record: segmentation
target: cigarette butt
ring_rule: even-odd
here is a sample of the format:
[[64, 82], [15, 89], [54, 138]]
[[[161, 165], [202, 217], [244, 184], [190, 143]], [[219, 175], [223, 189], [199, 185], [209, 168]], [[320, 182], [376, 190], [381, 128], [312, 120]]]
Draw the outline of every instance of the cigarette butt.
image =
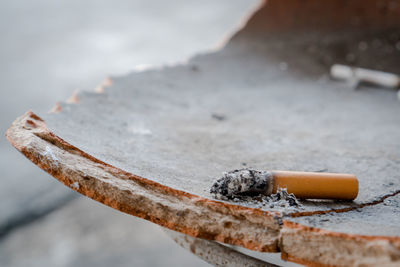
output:
[[332, 173], [310, 172], [280, 171], [270, 171], [246, 169], [240, 169], [224, 173], [223, 177], [214, 182], [210, 190], [210, 193], [224, 196], [228, 198], [234, 198], [235, 196], [252, 195], [257, 195], [261, 194], [266, 195], [276, 194], [281, 189], [286, 189], [287, 193], [293, 193], [296, 197], [306, 199], [325, 199], [348, 200], [354, 200], [358, 194], [358, 181], [356, 176], [351, 174]]
[[281, 188], [286, 188], [288, 193], [293, 193], [297, 198], [320, 199], [330, 199], [353, 200], [358, 196], [358, 181], [356, 176], [351, 174], [330, 173], [308, 172], [277, 171], [272, 171], [273, 181], [273, 186], [272, 193], [276, 193]]
[[389, 88], [398, 88], [400, 85], [400, 76], [395, 74], [386, 72], [350, 66], [338, 64], [334, 64], [331, 68], [330, 73], [333, 78], [343, 80], [354, 83], [365, 82], [376, 85]]

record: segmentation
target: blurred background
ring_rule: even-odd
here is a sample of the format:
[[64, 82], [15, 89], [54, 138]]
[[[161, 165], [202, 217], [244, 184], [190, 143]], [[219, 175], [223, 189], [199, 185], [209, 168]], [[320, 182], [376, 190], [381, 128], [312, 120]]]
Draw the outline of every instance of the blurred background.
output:
[[207, 264], [177, 245], [158, 226], [114, 210], [79, 195], [55, 180], [30, 162], [10, 145], [3, 135], [15, 118], [30, 109], [40, 114], [49, 111], [57, 101], [64, 101], [76, 90], [92, 90], [108, 76], [124, 75], [139, 65], [157, 65], [184, 60], [197, 52], [204, 52], [213, 48], [239, 25], [241, 19], [259, 2], [254, 0], [225, 0], [211, 1], [178, 0], [168, 1], [154, 0], [150, 1], [126, 0], [113, 1], [97, 0], [59, 0], [1, 0], [0, 5], [0, 80], [1, 84], [0, 125], [1, 129], [0, 148], [1, 177], [0, 184], [0, 266], [169, 266], [174, 265], [207, 266]]

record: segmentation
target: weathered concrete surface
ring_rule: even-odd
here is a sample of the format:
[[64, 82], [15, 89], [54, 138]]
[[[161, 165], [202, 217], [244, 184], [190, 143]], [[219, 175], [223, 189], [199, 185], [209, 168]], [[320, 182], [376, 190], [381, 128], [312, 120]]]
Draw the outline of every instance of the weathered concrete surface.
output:
[[[321, 55], [336, 55], [338, 46], [343, 48], [338, 55], [349, 54], [366, 35], [351, 32], [333, 36], [327, 43], [318, 43], [319, 33], [293, 44], [291, 37], [271, 36], [269, 42], [237, 38], [224, 49], [216, 53], [197, 57], [184, 65], [149, 71], [112, 79], [113, 85], [105, 89], [103, 93], [81, 93], [76, 104], [62, 104], [60, 113], [44, 116], [47, 125], [33, 114], [28, 114], [17, 121], [9, 131], [9, 139], [34, 162], [74, 189], [108, 205], [185, 233], [260, 250], [281, 249], [289, 259], [316, 264], [332, 264], [331, 260], [320, 256], [318, 251], [306, 247], [308, 254], [299, 257], [291, 250], [296, 247], [295, 242], [282, 243], [279, 236], [290, 224], [286, 219], [284, 210], [272, 208], [253, 209], [245, 203], [230, 204], [211, 200], [208, 192], [213, 180], [223, 171], [239, 168], [243, 163], [255, 168], [314, 171], [323, 169], [332, 172], [348, 172], [356, 174], [360, 180], [360, 194], [355, 203], [303, 202], [302, 208], [289, 214], [294, 216], [324, 212], [336, 209], [342, 211], [377, 203], [389, 195], [399, 193], [399, 165], [400, 107], [394, 92], [372, 89], [350, 91], [345, 85], [326, 79], [325, 74], [330, 62], [319, 61]], [[358, 234], [335, 232], [339, 244], [347, 242], [356, 253], [344, 261], [335, 261], [336, 266], [353, 263], [370, 248], [379, 252], [368, 264], [387, 263], [398, 264], [397, 254], [400, 249], [398, 235], [373, 237], [376, 243], [366, 236], [372, 234], [355, 225]], [[318, 242], [322, 232], [317, 230], [313, 242], [323, 249], [331, 248], [334, 255], [340, 255], [340, 248], [333, 249], [330, 242]], [[307, 233], [307, 227], [301, 225], [292, 240]], [[313, 57], [303, 51], [308, 47], [315, 47], [317, 52]], [[258, 223], [261, 229], [267, 226], [268, 231], [262, 233], [252, 227]], [[399, 58], [399, 52], [391, 49], [390, 58]], [[392, 67], [400, 61], [390, 60], [385, 67]], [[376, 61], [367, 58], [366, 62], [373, 67]], [[280, 211], [283, 218], [276, 217], [274, 210]], [[225, 225], [219, 220], [220, 216], [226, 217]], [[381, 49], [377, 47], [370, 52], [377, 53]], [[382, 246], [381, 242], [395, 245]], [[383, 32], [374, 32], [379, 37]], [[281, 218], [284, 225], [281, 233]]]

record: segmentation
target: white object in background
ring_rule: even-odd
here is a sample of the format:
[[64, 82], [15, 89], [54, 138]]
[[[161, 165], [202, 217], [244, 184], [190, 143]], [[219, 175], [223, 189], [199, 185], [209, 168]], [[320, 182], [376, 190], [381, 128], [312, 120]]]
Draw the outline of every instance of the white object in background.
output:
[[330, 76], [336, 79], [345, 80], [351, 83], [355, 87], [361, 82], [365, 82], [384, 87], [391, 88], [396, 88], [400, 87], [400, 76], [395, 74], [386, 72], [373, 70], [369, 69], [361, 68], [338, 64], [331, 65]]

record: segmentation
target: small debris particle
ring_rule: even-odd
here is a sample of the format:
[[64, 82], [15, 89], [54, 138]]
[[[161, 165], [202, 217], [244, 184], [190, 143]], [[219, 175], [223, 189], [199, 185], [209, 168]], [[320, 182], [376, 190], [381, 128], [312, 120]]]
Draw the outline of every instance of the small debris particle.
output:
[[151, 130], [140, 125], [131, 125], [129, 126], [128, 127], [128, 131], [133, 134], [138, 135], [152, 135], [152, 131]]
[[223, 114], [212, 113], [211, 116], [212, 118], [218, 121], [222, 121], [226, 120], [226, 116], [222, 115]]

